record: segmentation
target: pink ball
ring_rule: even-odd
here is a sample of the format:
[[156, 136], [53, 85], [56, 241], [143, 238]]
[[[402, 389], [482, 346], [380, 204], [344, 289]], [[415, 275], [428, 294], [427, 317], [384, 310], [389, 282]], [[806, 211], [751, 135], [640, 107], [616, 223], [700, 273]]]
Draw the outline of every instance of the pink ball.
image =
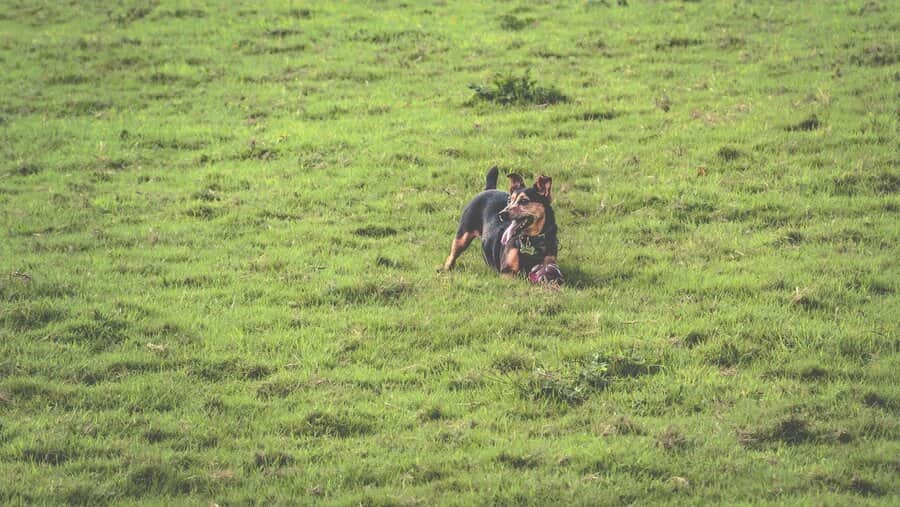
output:
[[563, 278], [562, 273], [557, 264], [552, 263], [550, 264], [540, 264], [533, 267], [528, 274], [528, 278], [531, 283], [540, 284], [538, 283], [550, 284], [554, 284], [558, 285], [563, 283]]

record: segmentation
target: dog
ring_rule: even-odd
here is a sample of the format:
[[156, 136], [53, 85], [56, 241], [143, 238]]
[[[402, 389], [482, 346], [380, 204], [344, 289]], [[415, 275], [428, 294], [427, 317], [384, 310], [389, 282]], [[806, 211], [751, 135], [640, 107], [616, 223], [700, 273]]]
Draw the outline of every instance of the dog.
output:
[[[503, 275], [512, 276], [536, 272], [559, 272], [556, 263], [558, 248], [558, 230], [552, 206], [552, 178], [542, 175], [538, 176], [532, 187], [526, 187], [523, 178], [517, 174], [509, 174], [509, 193], [496, 189], [499, 171], [497, 167], [491, 167], [486, 176], [485, 189], [471, 200], [464, 209], [455, 238], [452, 242], [450, 252], [443, 266], [446, 271], [452, 270], [459, 257], [476, 237], [481, 238], [483, 256], [488, 265]], [[553, 270], [542, 269], [552, 265]]]

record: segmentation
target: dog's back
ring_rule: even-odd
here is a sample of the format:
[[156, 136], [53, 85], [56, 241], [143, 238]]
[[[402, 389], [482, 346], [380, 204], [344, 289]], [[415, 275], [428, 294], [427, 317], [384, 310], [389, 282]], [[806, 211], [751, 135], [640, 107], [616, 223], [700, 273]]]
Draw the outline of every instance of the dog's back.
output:
[[496, 270], [500, 270], [503, 246], [500, 239], [510, 222], [501, 222], [499, 215], [500, 211], [507, 205], [508, 193], [494, 189], [488, 189], [478, 194], [464, 209], [457, 234], [457, 238], [469, 231], [479, 231], [482, 243], [482, 250], [486, 262]]

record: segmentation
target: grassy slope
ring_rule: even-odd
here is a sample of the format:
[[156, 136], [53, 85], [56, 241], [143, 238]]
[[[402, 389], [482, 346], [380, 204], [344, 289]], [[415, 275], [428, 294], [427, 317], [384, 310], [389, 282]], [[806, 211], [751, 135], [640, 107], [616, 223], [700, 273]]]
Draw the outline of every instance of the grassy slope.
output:
[[[889, 3], [631, 2], [543, 4], [377, 3], [362, 7], [270, 3], [263, 6], [127, 5], [6, 2], [0, 9], [0, 433], [0, 502], [164, 501], [392, 503], [551, 502], [580, 503], [675, 502], [896, 503], [898, 499], [898, 205], [898, 20]], [[556, 292], [494, 277], [473, 247], [454, 274], [437, 274], [461, 208], [493, 163], [521, 173], [553, 175], [567, 287]], [[527, 69], [540, 84], [556, 86], [573, 99], [565, 105], [508, 108], [472, 103], [468, 84]]]

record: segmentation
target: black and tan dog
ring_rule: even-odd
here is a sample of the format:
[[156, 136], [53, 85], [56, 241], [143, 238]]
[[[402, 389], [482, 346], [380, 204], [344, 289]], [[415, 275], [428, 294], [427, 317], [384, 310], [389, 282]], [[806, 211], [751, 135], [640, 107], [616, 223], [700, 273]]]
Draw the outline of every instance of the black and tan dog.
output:
[[443, 266], [446, 271], [452, 269], [457, 259], [477, 236], [481, 238], [483, 255], [487, 263], [502, 274], [528, 273], [534, 266], [555, 264], [558, 249], [557, 228], [551, 203], [552, 199], [551, 191], [552, 179], [543, 175], [539, 176], [532, 187], [526, 187], [523, 178], [517, 174], [508, 175], [510, 184], [509, 193], [497, 190], [498, 169], [494, 167], [487, 172], [485, 190], [477, 195], [464, 209], [456, 236], [452, 243], [450, 253]]

